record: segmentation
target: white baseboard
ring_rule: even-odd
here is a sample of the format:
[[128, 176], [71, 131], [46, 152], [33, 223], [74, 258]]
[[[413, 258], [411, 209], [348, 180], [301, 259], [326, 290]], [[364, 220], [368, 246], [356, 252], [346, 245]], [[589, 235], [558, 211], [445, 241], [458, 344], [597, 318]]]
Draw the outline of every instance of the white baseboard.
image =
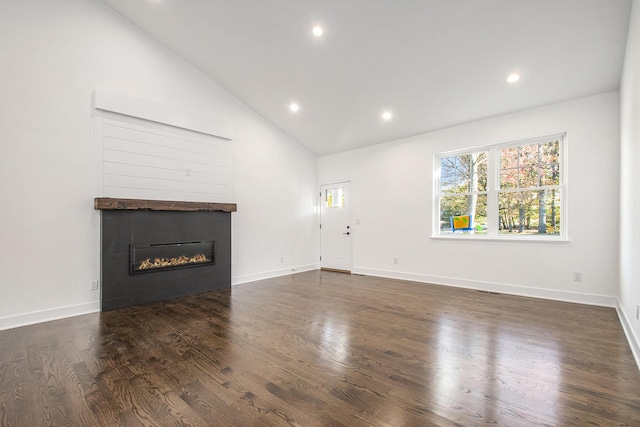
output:
[[530, 287], [463, 279], [391, 271], [363, 268], [354, 268], [352, 274], [360, 274], [426, 283], [493, 292], [522, 296], [568, 302], [615, 308], [617, 304], [617, 300], [615, 296], [598, 295]]
[[619, 299], [616, 299], [616, 309], [619, 318], [632, 352], [637, 365], [640, 371], [640, 341], [636, 335], [631, 327], [631, 324], [628, 317], [623, 309]]
[[319, 264], [309, 264], [307, 265], [297, 266], [283, 269], [275, 270], [242, 276], [232, 277], [232, 286], [244, 283], [267, 279], [289, 275], [307, 271], [310, 271], [320, 269]]
[[94, 302], [86, 303], [70, 306], [61, 307], [40, 311], [4, 317], [0, 318], [0, 331], [50, 321], [87, 314], [100, 312], [100, 301]]

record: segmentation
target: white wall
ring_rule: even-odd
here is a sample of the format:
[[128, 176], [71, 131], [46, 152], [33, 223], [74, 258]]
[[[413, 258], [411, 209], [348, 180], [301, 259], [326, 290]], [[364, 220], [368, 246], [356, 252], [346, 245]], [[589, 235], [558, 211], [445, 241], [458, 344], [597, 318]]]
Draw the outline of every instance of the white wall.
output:
[[233, 195], [239, 211], [233, 214], [233, 279], [235, 283], [317, 266], [318, 254], [317, 217], [315, 211], [316, 157], [247, 108], [229, 94], [97, 0], [22, 0], [0, 2], [0, 140], [3, 144], [0, 159], [0, 198], [3, 207], [0, 219], [0, 329], [97, 310], [99, 306], [99, 293], [89, 291], [89, 280], [99, 278], [99, 213], [93, 209], [94, 187], [93, 155], [94, 137], [91, 95], [97, 87], [231, 122], [236, 130], [233, 146]]
[[[352, 180], [352, 221], [354, 257], [352, 270], [360, 273], [409, 279], [548, 298], [614, 306], [618, 279], [618, 234], [619, 94], [615, 92], [467, 124], [375, 146], [319, 158], [319, 184], [346, 179]], [[563, 132], [568, 132], [568, 221], [570, 243], [451, 241], [431, 239], [434, 155], [441, 152]], [[583, 283], [573, 282], [573, 271], [583, 272]], [[398, 265], [393, 264], [393, 257], [398, 257]]]
[[638, 219], [640, 212], [640, 135], [640, 1], [634, 0], [628, 37], [621, 87], [621, 162], [620, 167], [621, 209], [620, 222], [623, 226], [620, 235], [620, 301], [621, 319], [631, 343], [637, 361], [640, 367], [640, 322], [636, 317], [636, 305], [640, 303], [640, 223]]

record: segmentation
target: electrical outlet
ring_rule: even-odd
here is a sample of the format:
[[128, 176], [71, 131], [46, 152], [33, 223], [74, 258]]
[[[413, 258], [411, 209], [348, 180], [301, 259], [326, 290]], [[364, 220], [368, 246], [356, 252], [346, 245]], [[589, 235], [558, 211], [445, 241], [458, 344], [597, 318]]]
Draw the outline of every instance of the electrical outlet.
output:
[[284, 257], [280, 257], [280, 263], [283, 263], [284, 261]]
[[574, 272], [573, 275], [573, 280], [576, 282], [582, 282], [583, 277], [582, 272]]
[[396, 256], [393, 260], [394, 265], [395, 264], [398, 264], [398, 259]]
[[639, 320], [640, 320], [640, 304], [637, 304], [636, 307], [636, 319]]
[[91, 291], [95, 291], [99, 289], [98, 282], [98, 280], [91, 280], [90, 283], [90, 289]]

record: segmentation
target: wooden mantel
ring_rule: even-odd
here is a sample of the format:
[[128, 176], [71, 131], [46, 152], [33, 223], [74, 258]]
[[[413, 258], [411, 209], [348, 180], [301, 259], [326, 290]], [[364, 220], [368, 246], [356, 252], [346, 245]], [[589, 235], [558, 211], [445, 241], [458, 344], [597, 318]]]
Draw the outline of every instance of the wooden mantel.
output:
[[185, 212], [208, 211], [237, 212], [237, 205], [234, 203], [220, 203], [198, 202], [177, 201], [155, 200], [128, 199], [116, 198], [106, 198], [103, 197], [94, 199], [94, 208], [97, 210], [141, 210], [164, 211], [181, 211]]

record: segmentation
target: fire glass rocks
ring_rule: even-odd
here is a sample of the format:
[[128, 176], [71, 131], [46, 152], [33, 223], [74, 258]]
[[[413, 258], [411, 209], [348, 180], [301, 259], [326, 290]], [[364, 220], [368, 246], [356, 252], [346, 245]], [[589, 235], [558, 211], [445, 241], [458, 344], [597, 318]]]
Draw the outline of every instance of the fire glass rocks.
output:
[[172, 242], [154, 243], [146, 245], [130, 245], [130, 274], [135, 274], [161, 271], [168, 268], [176, 268], [197, 267], [209, 263], [214, 263], [214, 241], [196, 242]]

